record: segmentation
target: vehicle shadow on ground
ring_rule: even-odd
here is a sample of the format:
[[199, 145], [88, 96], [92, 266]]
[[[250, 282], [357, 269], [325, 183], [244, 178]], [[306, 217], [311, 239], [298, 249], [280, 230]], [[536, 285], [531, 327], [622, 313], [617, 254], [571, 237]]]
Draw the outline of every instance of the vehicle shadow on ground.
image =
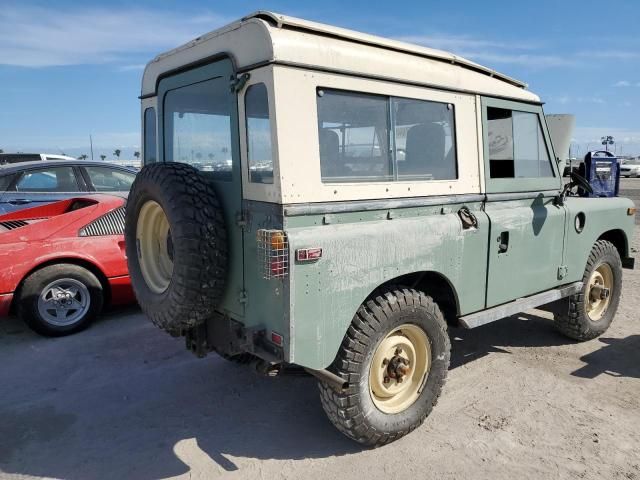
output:
[[[13, 380], [18, 374], [0, 374], [0, 380], [13, 393], [0, 401], [0, 472], [70, 479], [155, 479], [190, 474], [207, 478], [241, 468], [243, 458], [289, 460], [323, 458], [358, 453], [363, 449], [342, 435], [330, 423], [321, 408], [316, 380], [311, 377], [288, 376], [272, 379], [259, 376], [245, 366], [234, 365], [214, 355], [199, 360], [184, 349], [184, 343], [166, 335], [135, 314], [118, 337], [108, 340], [100, 339], [101, 334], [109, 335], [124, 323], [117, 318], [100, 321], [89, 330], [91, 337], [74, 352], [68, 347], [82, 344], [79, 336], [56, 339], [43, 339], [22, 328], [17, 320], [3, 330], [15, 333], [30, 359], [24, 366], [26, 378]], [[55, 359], [55, 354], [68, 357], [78, 355], [77, 361]], [[100, 352], [89, 353], [95, 340]], [[50, 359], [50, 367], [42, 364], [41, 357]], [[26, 385], [29, 391], [18, 391]]]
[[[15, 322], [1, 331], [19, 336], [21, 356], [14, 356], [14, 362], [27, 358], [21, 368], [0, 376], [3, 390], [13, 393], [0, 403], [0, 472], [70, 479], [158, 479], [189, 474], [195, 477], [209, 478], [218, 474], [240, 470], [244, 459], [289, 460], [324, 458], [359, 453], [362, 448], [339, 433], [328, 421], [321, 407], [315, 379], [311, 377], [288, 376], [272, 379], [259, 376], [245, 366], [234, 365], [214, 355], [199, 360], [184, 350], [183, 343], [162, 333], [133, 311], [126, 311], [96, 323], [85, 335], [49, 340], [39, 338]], [[572, 342], [555, 332], [551, 321], [535, 314], [520, 314], [474, 330], [451, 327], [450, 334], [453, 346], [451, 368], [456, 368], [494, 352], [510, 353], [504, 348], [560, 345]], [[605, 348], [582, 358], [596, 370], [585, 370], [582, 375], [612, 371], [637, 376], [637, 371], [627, 367], [626, 373], [609, 365], [631, 348], [638, 349], [638, 336], [630, 337], [618, 353], [612, 352], [618, 343], [609, 340]], [[11, 361], [6, 358], [0, 349], [0, 361]]]
[[586, 365], [573, 372], [572, 375], [579, 377], [592, 379], [602, 374], [618, 377], [640, 378], [640, 335], [631, 335], [622, 339], [610, 338], [599, 338], [598, 341], [603, 345], [600, 349], [590, 353], [580, 358]]
[[495, 352], [510, 354], [505, 348], [512, 347], [540, 347], [557, 346], [575, 343], [574, 341], [563, 336], [556, 331], [551, 320], [534, 313], [521, 313], [471, 330], [456, 326], [450, 326], [449, 333], [452, 349], [450, 369], [454, 369]]

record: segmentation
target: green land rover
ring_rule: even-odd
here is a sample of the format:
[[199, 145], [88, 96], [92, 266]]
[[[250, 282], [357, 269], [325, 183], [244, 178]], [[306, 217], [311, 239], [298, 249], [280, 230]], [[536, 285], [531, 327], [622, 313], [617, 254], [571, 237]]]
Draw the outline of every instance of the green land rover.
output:
[[152, 59], [144, 71], [141, 94], [144, 166], [129, 195], [126, 217], [126, 247], [132, 283], [143, 311], [156, 325], [173, 335], [185, 337], [187, 347], [201, 357], [213, 351], [232, 361], [251, 362], [262, 372], [274, 375], [293, 364], [318, 377], [322, 405], [335, 426], [354, 440], [373, 447], [390, 442], [418, 427], [435, 405], [446, 378], [450, 356], [449, 323], [471, 328], [535, 307], [552, 310], [558, 330], [575, 340], [589, 340], [603, 333], [611, 324], [619, 303], [623, 267], [633, 268], [629, 244], [633, 233], [635, 207], [625, 198], [587, 198], [574, 193], [590, 186], [576, 174], [564, 185], [539, 98], [523, 83], [452, 54], [266, 12], [258, 12]]

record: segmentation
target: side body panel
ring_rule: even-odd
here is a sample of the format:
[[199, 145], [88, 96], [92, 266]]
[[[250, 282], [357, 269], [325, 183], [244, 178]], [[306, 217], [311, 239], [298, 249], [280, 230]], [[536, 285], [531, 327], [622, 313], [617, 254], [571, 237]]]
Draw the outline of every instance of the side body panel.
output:
[[[627, 215], [627, 209], [634, 206], [630, 199], [620, 197], [606, 198], [594, 198], [568, 197], [565, 202], [567, 213], [567, 236], [564, 262], [567, 267], [567, 282], [581, 280], [590, 251], [594, 244], [605, 232], [616, 231], [622, 231], [626, 240], [626, 251], [623, 256], [630, 256], [630, 251], [635, 225], [635, 215]], [[584, 212], [585, 218], [583, 232], [578, 232], [575, 226], [576, 215]]]
[[290, 331], [292, 350], [288, 361], [312, 368], [326, 368], [333, 360], [345, 333], [359, 305], [380, 285], [402, 275], [425, 271], [436, 272], [444, 276], [457, 293], [460, 314], [472, 312], [483, 308], [486, 276], [486, 256], [489, 222], [481, 207], [481, 202], [466, 204], [478, 220], [478, 228], [464, 230], [457, 212], [463, 204], [366, 212], [358, 212], [297, 217], [285, 217], [285, 228], [288, 233], [292, 263], [298, 248], [319, 247], [324, 250], [320, 261], [305, 263], [293, 262], [290, 277]]
[[283, 337], [284, 354], [287, 359], [290, 344], [288, 332], [289, 318], [289, 277], [281, 278], [265, 279], [263, 275], [264, 264], [259, 261], [259, 257], [257, 233], [259, 229], [274, 230], [282, 230], [283, 223], [282, 206], [277, 204], [264, 202], [243, 201], [243, 210], [248, 213], [244, 227], [245, 275], [245, 285], [247, 294], [245, 305], [246, 316], [243, 320], [244, 326], [250, 329], [264, 329], [278, 333]]

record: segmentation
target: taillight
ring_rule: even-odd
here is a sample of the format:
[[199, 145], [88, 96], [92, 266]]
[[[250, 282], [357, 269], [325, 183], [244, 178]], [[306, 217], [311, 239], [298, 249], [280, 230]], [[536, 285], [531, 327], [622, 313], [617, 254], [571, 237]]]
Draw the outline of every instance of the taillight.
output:
[[283, 278], [288, 274], [289, 260], [289, 251], [288, 240], [285, 232], [278, 230], [271, 230], [261, 229], [257, 231], [258, 255], [258, 259], [261, 266], [262, 274], [264, 279]]

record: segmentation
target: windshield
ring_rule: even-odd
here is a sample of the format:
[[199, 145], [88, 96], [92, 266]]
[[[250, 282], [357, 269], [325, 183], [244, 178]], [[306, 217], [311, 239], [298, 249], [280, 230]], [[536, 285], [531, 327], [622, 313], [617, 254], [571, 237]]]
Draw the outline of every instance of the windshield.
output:
[[636, 159], [634, 160], [630, 160], [626, 161], [623, 165], [640, 165], [640, 159]]

